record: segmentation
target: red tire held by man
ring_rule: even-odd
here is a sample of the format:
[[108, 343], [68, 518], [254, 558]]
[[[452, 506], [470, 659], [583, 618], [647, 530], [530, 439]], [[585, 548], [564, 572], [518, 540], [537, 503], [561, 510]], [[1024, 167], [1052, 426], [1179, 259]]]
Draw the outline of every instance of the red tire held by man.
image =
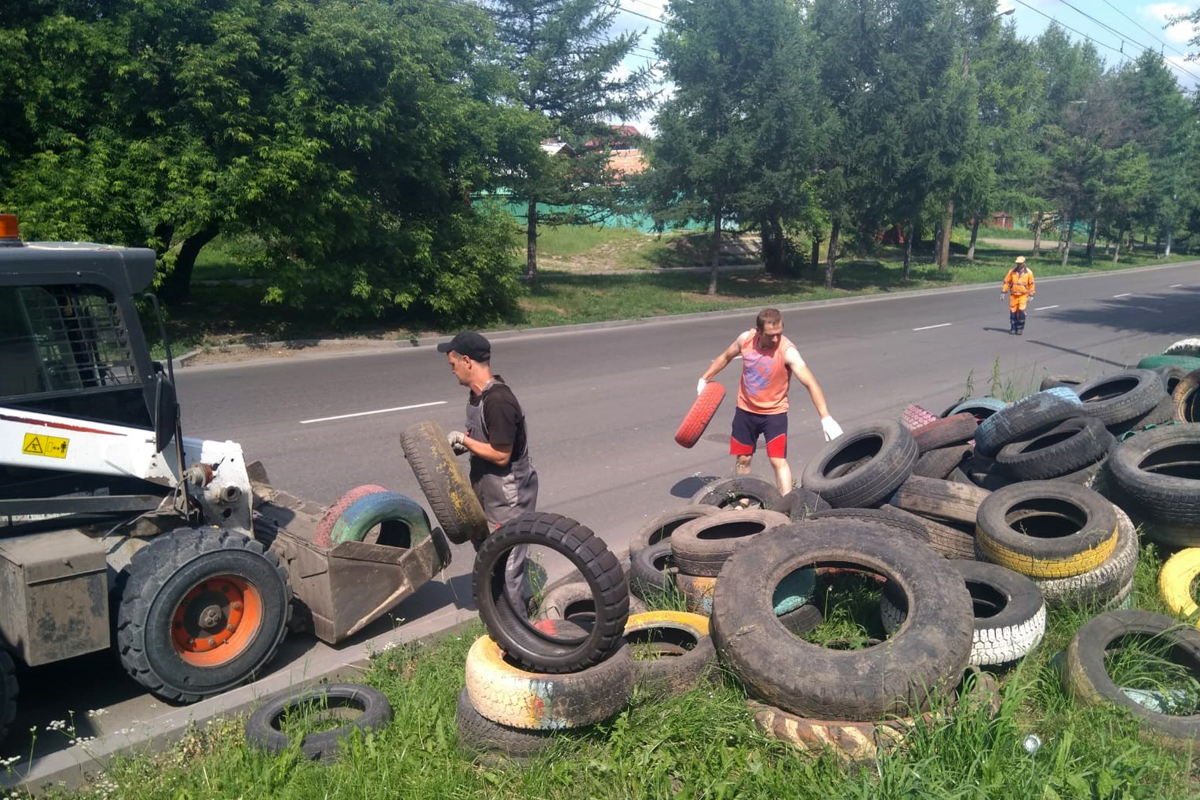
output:
[[686, 448], [691, 448], [697, 442], [715, 415], [726, 393], [725, 387], [719, 383], [710, 381], [699, 395], [679, 427], [674, 438], [677, 443]]

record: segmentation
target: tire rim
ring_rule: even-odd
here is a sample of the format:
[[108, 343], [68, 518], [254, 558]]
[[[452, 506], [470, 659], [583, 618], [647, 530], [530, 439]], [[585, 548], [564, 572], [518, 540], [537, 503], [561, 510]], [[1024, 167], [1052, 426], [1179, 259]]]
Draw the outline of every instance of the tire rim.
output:
[[262, 625], [263, 605], [259, 591], [245, 579], [231, 575], [217, 575], [203, 580], [191, 588], [176, 607], [172, 616], [172, 642], [177, 653], [189, 665], [201, 667], [214, 667], [226, 664], [242, 654], [255, 638]]

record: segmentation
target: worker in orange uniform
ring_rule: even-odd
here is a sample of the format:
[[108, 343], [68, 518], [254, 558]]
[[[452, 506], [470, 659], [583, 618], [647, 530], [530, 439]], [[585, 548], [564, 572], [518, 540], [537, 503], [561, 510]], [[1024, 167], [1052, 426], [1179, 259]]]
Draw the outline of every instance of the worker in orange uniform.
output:
[[1003, 283], [1002, 294], [1009, 295], [1010, 315], [1010, 334], [1022, 335], [1025, 324], [1027, 300], [1035, 294], [1035, 286], [1034, 275], [1026, 266], [1024, 256], [1018, 256], [1015, 261], [1015, 265], [1007, 274]]

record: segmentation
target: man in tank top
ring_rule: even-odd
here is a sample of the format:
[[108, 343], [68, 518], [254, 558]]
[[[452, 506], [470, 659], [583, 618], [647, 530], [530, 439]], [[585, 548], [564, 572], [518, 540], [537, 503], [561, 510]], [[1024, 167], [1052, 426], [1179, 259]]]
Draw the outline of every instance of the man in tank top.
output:
[[788, 392], [793, 375], [806, 388], [820, 417], [825, 440], [829, 441], [841, 435], [842, 429], [830, 415], [820, 386], [791, 341], [784, 336], [782, 315], [777, 309], [767, 308], [758, 314], [755, 329], [744, 332], [715, 359], [699, 380], [697, 391], [702, 392], [705, 385], [736, 357], [741, 356], [743, 365], [730, 443], [730, 453], [736, 457], [735, 474], [751, 473], [751, 462], [760, 434], [765, 439], [768, 458], [775, 472], [779, 491], [786, 495], [792, 488], [791, 471], [787, 461]]
[[[449, 365], [460, 384], [469, 388], [465, 431], [453, 431], [446, 436], [455, 454], [470, 453], [470, 483], [482, 506], [489, 526], [493, 529], [521, 514], [535, 512], [538, 490], [538, 477], [529, 454], [525, 417], [516, 397], [500, 376], [492, 374], [490, 362], [490, 342], [477, 332], [461, 332], [449, 342], [438, 345], [438, 350], [447, 354]], [[506, 567], [506, 593], [515, 610], [524, 615], [531, 593], [525, 571], [527, 545], [517, 545], [510, 553]]]

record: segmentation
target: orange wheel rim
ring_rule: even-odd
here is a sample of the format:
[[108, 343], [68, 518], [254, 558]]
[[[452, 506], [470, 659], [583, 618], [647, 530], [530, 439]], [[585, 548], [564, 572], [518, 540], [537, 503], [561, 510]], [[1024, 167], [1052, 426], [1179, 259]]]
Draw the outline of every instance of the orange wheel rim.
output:
[[255, 638], [262, 624], [262, 599], [257, 589], [244, 579], [230, 575], [219, 575], [205, 579], [191, 588], [177, 606], [172, 617], [172, 642], [176, 651], [187, 664], [202, 667], [216, 667], [227, 663], [242, 653]]

